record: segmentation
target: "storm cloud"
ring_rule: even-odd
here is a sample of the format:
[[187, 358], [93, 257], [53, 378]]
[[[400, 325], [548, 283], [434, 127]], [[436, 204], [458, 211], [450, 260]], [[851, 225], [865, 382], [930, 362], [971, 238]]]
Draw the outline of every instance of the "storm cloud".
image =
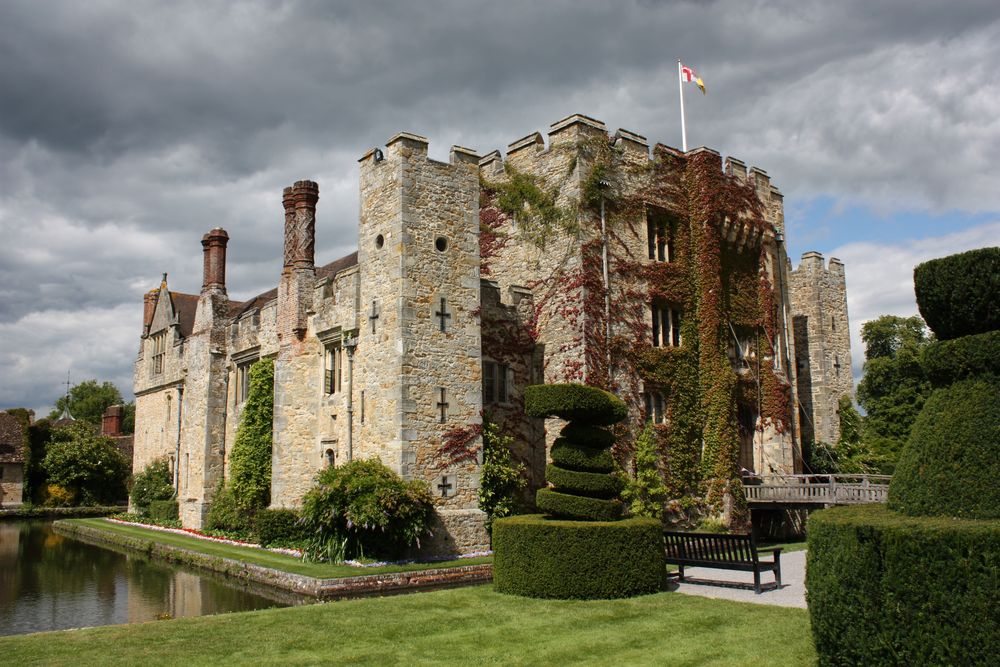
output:
[[[431, 155], [443, 158], [453, 143], [487, 153], [571, 113], [581, 112], [674, 146], [679, 145], [676, 59], [698, 68], [709, 94], [688, 93], [689, 144], [707, 145], [765, 168], [786, 196], [791, 243], [811, 221], [794, 213], [818, 196], [883, 211], [1000, 212], [994, 155], [1000, 154], [1000, 12], [996, 2], [614, 2], [285, 2], [5, 2], [0, 5], [0, 407], [19, 405], [43, 409], [52, 404], [66, 376], [114, 380], [127, 394], [140, 328], [141, 296], [168, 271], [171, 289], [196, 293], [200, 284], [200, 234], [217, 225], [230, 232], [228, 281], [232, 298], [243, 299], [275, 285], [280, 268], [282, 187], [304, 177], [320, 182], [316, 258], [327, 262], [354, 249], [358, 211], [356, 158], [402, 129], [429, 136]], [[870, 248], [841, 238], [830, 242], [861, 260], [847, 273], [865, 294]], [[899, 246], [919, 255], [927, 245], [904, 236]], [[989, 233], [947, 236], [981, 242]], [[865, 304], [852, 304], [852, 317], [862, 318]]]

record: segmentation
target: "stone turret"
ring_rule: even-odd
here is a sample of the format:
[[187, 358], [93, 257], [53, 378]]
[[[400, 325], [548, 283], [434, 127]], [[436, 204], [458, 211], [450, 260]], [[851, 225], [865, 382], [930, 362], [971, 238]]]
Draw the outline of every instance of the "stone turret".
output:
[[827, 267], [822, 254], [813, 251], [803, 254], [799, 267], [788, 275], [796, 355], [798, 394], [802, 419], [803, 441], [835, 443], [839, 438], [838, 402], [841, 396], [853, 394], [850, 340], [846, 295], [846, 283], [844, 265], [839, 259], [831, 258]]

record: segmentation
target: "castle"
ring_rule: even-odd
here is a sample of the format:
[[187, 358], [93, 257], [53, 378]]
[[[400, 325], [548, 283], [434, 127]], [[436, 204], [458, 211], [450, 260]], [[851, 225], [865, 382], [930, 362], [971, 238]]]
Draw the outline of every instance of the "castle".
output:
[[303, 180], [284, 190], [284, 262], [277, 288], [242, 303], [228, 299], [226, 283], [227, 232], [216, 227], [203, 236], [203, 286], [198, 296], [169, 291], [166, 278], [145, 296], [141, 344], [135, 367], [136, 421], [134, 471], [162, 456], [172, 463], [183, 525], [201, 528], [219, 481], [228, 475], [229, 454], [248, 388], [248, 368], [260, 358], [275, 359], [272, 507], [296, 507], [321, 467], [374, 456], [406, 478], [426, 479], [437, 502], [436, 549], [469, 552], [489, 544], [477, 502], [483, 413], [515, 437], [514, 456], [526, 465], [530, 491], [543, 484], [546, 454], [558, 428], [523, 416], [523, 387], [540, 382], [584, 382], [608, 388], [626, 399], [633, 416], [618, 457], [628, 464], [628, 445], [643, 420], [654, 421], [668, 485], [676, 495], [696, 494], [705, 480], [729, 487], [741, 470], [765, 474], [802, 472], [802, 435], [835, 441], [837, 398], [852, 389], [843, 264], [811, 252], [794, 272], [785, 252], [782, 197], [765, 172], [704, 148], [684, 153], [623, 130], [610, 135], [602, 122], [577, 114], [551, 125], [547, 140], [536, 132], [484, 157], [454, 145], [447, 163], [429, 159], [427, 139], [403, 132], [361, 156], [358, 251], [326, 265], [314, 264], [318, 184]]

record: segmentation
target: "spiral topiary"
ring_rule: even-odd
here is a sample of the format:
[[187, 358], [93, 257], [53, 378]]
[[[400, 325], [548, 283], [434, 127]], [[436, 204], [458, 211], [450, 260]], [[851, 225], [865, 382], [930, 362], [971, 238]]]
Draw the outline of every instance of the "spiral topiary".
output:
[[553, 463], [546, 468], [546, 481], [553, 487], [538, 490], [535, 502], [540, 510], [556, 518], [606, 521], [622, 518], [622, 504], [618, 497], [624, 484], [622, 479], [613, 475], [614, 463], [610, 451], [615, 437], [603, 427], [623, 420], [627, 415], [627, 408], [621, 399], [601, 389], [577, 384], [530, 385], [525, 392], [525, 411], [531, 417], [557, 417], [571, 421], [562, 430], [552, 449]]
[[552, 462], [546, 469], [546, 480], [552, 487], [538, 490], [535, 503], [546, 515], [530, 515], [499, 519], [493, 524], [494, 584], [498, 592], [545, 598], [614, 598], [657, 592], [663, 588], [666, 573], [661, 522], [645, 518], [622, 519], [622, 503], [618, 497], [625, 482], [613, 474], [616, 466], [610, 450], [616, 439], [605, 427], [626, 418], [628, 409], [619, 398], [603, 390], [578, 384], [532, 385], [525, 391], [525, 412], [535, 418], [558, 417], [569, 421], [551, 447]]

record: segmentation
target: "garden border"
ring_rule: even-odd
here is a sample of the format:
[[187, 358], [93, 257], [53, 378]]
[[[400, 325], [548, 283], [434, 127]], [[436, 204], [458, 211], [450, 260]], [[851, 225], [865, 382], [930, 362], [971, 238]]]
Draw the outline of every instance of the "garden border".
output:
[[468, 585], [492, 581], [493, 564], [483, 564], [335, 578], [319, 578], [296, 574], [232, 559], [210, 555], [145, 539], [137, 538], [78, 524], [56, 521], [53, 526], [57, 533], [99, 546], [112, 545], [160, 559], [222, 574], [244, 582], [251, 582], [323, 600], [410, 590]]

